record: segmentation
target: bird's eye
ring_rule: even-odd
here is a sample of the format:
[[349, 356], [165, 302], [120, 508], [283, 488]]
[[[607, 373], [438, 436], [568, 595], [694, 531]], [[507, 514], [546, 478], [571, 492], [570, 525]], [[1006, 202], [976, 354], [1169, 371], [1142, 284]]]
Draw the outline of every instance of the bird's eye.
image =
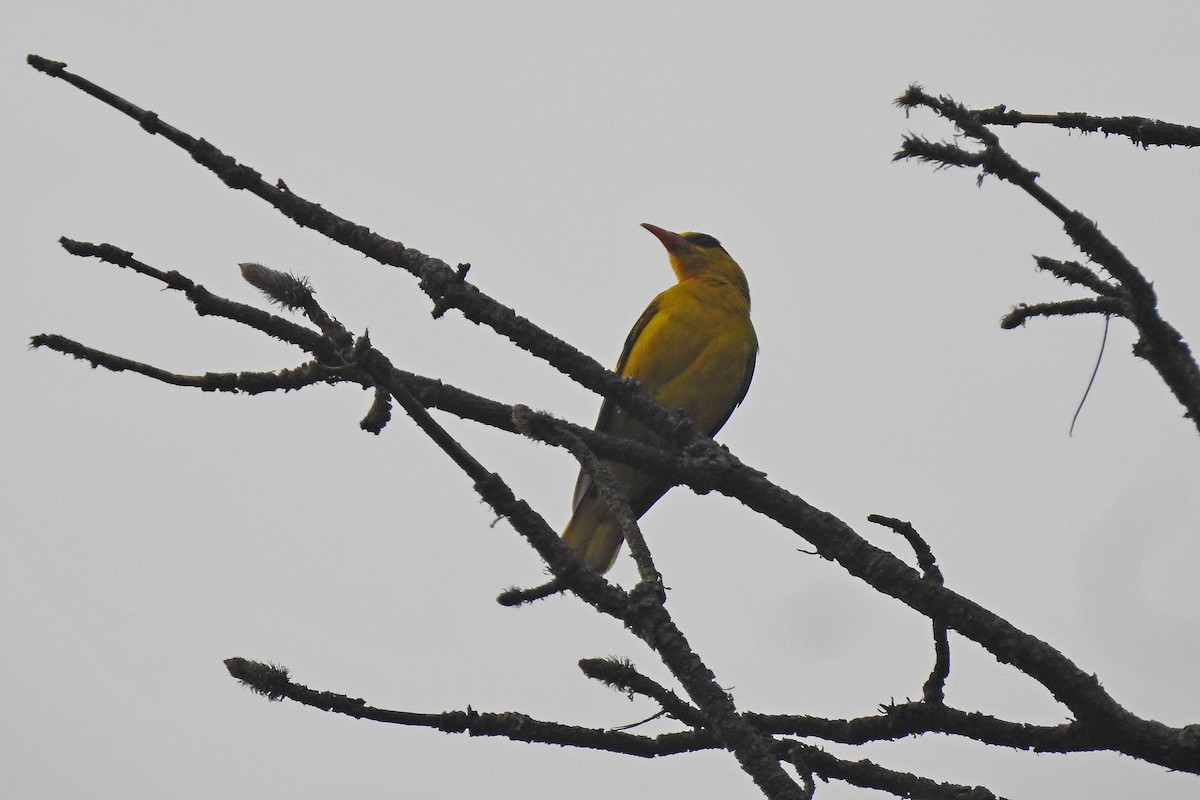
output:
[[700, 247], [709, 248], [721, 248], [720, 242], [712, 236], [707, 234], [689, 232], [682, 234], [682, 237], [694, 244]]

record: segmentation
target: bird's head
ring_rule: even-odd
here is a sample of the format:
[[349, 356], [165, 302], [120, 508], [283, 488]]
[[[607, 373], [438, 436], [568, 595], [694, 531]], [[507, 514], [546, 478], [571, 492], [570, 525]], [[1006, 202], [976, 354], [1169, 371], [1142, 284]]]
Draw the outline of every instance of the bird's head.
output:
[[740, 267], [724, 249], [716, 238], [707, 234], [695, 232], [676, 233], [648, 223], [641, 225], [656, 236], [668, 251], [671, 265], [679, 281], [700, 278], [719, 280], [735, 285], [749, 299], [748, 283]]

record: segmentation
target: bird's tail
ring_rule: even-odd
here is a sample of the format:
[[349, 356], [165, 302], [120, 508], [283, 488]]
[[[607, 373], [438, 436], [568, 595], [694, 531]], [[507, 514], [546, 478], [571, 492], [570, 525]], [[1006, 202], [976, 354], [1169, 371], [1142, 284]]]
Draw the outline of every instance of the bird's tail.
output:
[[593, 495], [586, 496], [577, 507], [571, 519], [562, 534], [564, 541], [576, 551], [589, 566], [601, 573], [608, 571], [613, 564], [624, 539], [617, 520], [608, 509], [603, 500]]

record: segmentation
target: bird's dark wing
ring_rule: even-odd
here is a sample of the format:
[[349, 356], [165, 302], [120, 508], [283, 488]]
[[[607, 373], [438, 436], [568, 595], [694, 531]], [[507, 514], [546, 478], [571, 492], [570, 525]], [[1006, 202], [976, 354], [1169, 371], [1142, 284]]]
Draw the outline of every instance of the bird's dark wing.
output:
[[714, 436], [724, 425], [728, 420], [736, 407], [740, 405], [747, 395], [756, 365], [757, 347], [755, 347], [748, 356], [746, 366], [744, 379], [737, 398], [724, 416], [708, 433], [710, 437]]
[[[614, 372], [624, 378], [627, 361], [634, 345], [650, 321], [660, 310], [659, 298], [655, 297], [639, 318], [628, 335]], [[621, 410], [612, 400], [604, 398], [594, 430], [601, 432], [611, 432], [613, 416]], [[577, 508], [591, 486], [592, 480], [585, 470], [580, 471], [573, 498], [572, 509]]]

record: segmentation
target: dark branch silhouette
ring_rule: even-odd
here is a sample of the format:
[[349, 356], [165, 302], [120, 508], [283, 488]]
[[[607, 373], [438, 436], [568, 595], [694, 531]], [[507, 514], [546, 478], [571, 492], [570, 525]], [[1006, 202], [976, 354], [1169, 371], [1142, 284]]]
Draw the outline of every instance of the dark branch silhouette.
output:
[[982, 124], [1015, 127], [1021, 125], [1045, 125], [1088, 133], [1099, 132], [1106, 136], [1114, 135], [1127, 137], [1134, 143], [1147, 149], [1151, 146], [1174, 146], [1193, 147], [1200, 146], [1200, 127], [1182, 125], [1136, 116], [1106, 117], [1074, 112], [1047, 114], [1030, 114], [1009, 109], [1003, 104], [990, 109], [982, 109], [974, 112]]
[[979, 181], [989, 174], [1016, 185], [1058, 218], [1075, 247], [1113, 278], [1111, 283], [1081, 264], [1040, 258], [1037, 265], [1065, 281], [1091, 289], [1102, 297], [1094, 299], [1035, 304], [1019, 307], [1004, 318], [1002, 325], [1012, 328], [1032, 316], [1062, 316], [1090, 313], [1123, 317], [1133, 324], [1139, 335], [1132, 352], [1150, 363], [1186, 410], [1186, 415], [1200, 430], [1200, 368], [1179, 332], [1158, 314], [1156, 294], [1150, 281], [1082, 212], [1071, 210], [1037, 183], [1039, 174], [1024, 167], [1002, 148], [997, 135], [986, 127], [987, 112], [971, 111], [948, 97], [930, 95], [914, 84], [895, 102], [907, 110], [925, 107], [950, 121], [968, 137], [983, 145], [979, 151], [968, 151], [954, 144], [936, 143], [909, 134], [894, 159], [916, 159], [943, 167], [958, 166], [980, 168]]
[[[944, 579], [931, 548], [910, 523], [880, 515], [874, 514], [868, 516], [868, 521], [888, 527], [903, 537], [913, 549], [920, 567], [925, 578], [939, 585], [944, 584]], [[933, 629], [935, 663], [930, 675], [921, 690], [926, 703], [940, 704], [944, 702], [945, 684], [950, 672], [950, 654], [947, 628], [934, 620]]]
[[[536, 720], [521, 713], [485, 714], [473, 711], [427, 714], [376, 709], [357, 699], [294, 684], [285, 669], [233, 657], [225, 662], [232, 675], [261, 694], [365, 719], [532, 742], [586, 747], [645, 757], [712, 749], [728, 750], [767, 798], [808, 798], [816, 791], [815, 777], [915, 797], [994, 798], [989, 789], [953, 785], [859, 761], [841, 760], [793, 737], [857, 744], [939, 732], [1011, 748], [1053, 752], [1106, 750], [1200, 775], [1200, 725], [1177, 728], [1134, 715], [1064, 654], [945, 585], [931, 548], [910, 524], [886, 517], [870, 518], [902, 535], [915, 554], [920, 572], [889, 551], [870, 544], [847, 524], [774, 483], [700, 432], [685, 417], [656, 405], [639, 388], [484, 293], [467, 280], [468, 264], [455, 267], [353, 223], [292, 192], [281, 179], [273, 184], [203, 139], [198, 139], [52, 61], [30, 55], [31, 66], [84, 91], [178, 146], [232, 189], [249, 191], [298, 224], [416, 278], [438, 318], [453, 310], [499, 334], [580, 384], [612, 400], [662, 438], [664, 450], [606, 436], [521, 405], [500, 403], [440, 381], [400, 370], [365, 336], [350, 332], [317, 303], [308, 280], [257, 264], [241, 264], [243, 277], [283, 311], [304, 316], [309, 325], [215, 295], [179, 272], [146, 265], [115, 246], [60, 240], [69, 252], [133, 270], [185, 295], [198, 315], [223, 317], [295, 346], [305, 358], [299, 367], [268, 373], [212, 373], [190, 376], [109, 354], [54, 334], [35, 335], [30, 342], [115, 371], [131, 371], [171, 385], [249, 394], [302, 388], [315, 383], [347, 383], [372, 390], [372, 400], [360, 424], [366, 431], [381, 432], [397, 404], [466, 475], [474, 489], [540, 555], [553, 579], [539, 588], [507, 590], [499, 600], [514, 607], [557, 592], [568, 592], [619, 623], [650, 646], [677, 682], [679, 692], [648, 678], [631, 663], [585, 658], [579, 664], [586, 676], [651, 699], [686, 729], [654, 737]], [[877, 716], [842, 720], [741, 711], [669, 614], [661, 577], [623, 497], [599, 459], [627, 462], [700, 492], [719, 491], [790, 530], [863, 583], [925, 615], [934, 627], [935, 663], [918, 701], [883, 706]], [[1094, 294], [1079, 300], [1023, 305], [1004, 318], [1009, 328], [1033, 317], [1099, 313], [1128, 319], [1140, 333], [1133, 352], [1152, 364], [1195, 422], [1200, 426], [1200, 373], [1184, 340], [1159, 314], [1151, 282], [1089, 220], [1042, 189], [1037, 176], [1006, 153], [987, 124], [1020, 124], [1010, 111], [977, 112], [913, 86], [899, 101], [906, 109], [928, 107], [983, 146], [977, 152], [909, 135], [896, 157], [979, 169], [1020, 187], [1062, 221], [1071, 241], [1098, 267], [1040, 257], [1037, 266]], [[590, 472], [624, 522], [640, 581], [627, 592], [587, 567], [537, 513], [436, 421], [432, 409], [565, 448]], [[1074, 717], [1062, 726], [1035, 726], [944, 705], [949, 669], [948, 630], [959, 632], [1047, 689]], [[1178, 130], [1143, 125], [1128, 136], [1144, 146]], [[1118, 131], [1106, 123], [1095, 130]]]

